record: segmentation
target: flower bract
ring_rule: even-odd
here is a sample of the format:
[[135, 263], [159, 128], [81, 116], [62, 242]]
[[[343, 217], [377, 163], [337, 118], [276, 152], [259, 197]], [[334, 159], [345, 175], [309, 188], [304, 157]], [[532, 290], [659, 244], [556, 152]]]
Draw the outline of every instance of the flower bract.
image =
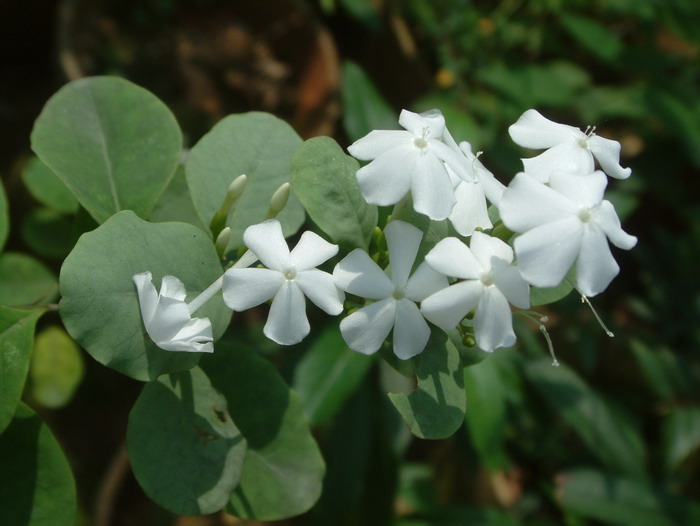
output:
[[185, 301], [186, 295], [185, 287], [179, 279], [173, 276], [163, 276], [160, 292], [153, 285], [151, 271], [133, 275], [133, 280], [136, 286], [143, 323], [149, 336], [158, 347], [170, 351], [199, 352], [213, 352], [213, 341], [211, 321], [207, 318], [192, 318]]

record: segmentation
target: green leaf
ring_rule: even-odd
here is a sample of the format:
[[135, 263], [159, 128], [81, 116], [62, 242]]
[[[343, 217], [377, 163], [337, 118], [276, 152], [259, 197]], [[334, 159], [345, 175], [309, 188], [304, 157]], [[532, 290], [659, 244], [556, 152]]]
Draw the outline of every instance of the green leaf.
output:
[[13, 252], [8, 252], [0, 255], [0, 282], [2, 286], [0, 290], [0, 305], [15, 306], [13, 307], [45, 304], [55, 300], [58, 294], [58, 283], [51, 270], [35, 259], [27, 255]]
[[662, 432], [664, 460], [667, 471], [671, 473], [678, 468], [689, 456], [700, 448], [700, 407], [682, 407], [675, 410], [665, 416], [662, 422]]
[[64, 259], [74, 246], [76, 239], [73, 228], [73, 222], [63, 214], [47, 208], [41, 208], [30, 211], [22, 220], [21, 230], [23, 240], [33, 251], [45, 257], [55, 259]]
[[212, 385], [206, 374], [196, 367], [189, 371], [160, 377], [157, 381], [145, 385], [130, 414], [127, 432], [127, 447], [134, 474], [147, 495], [161, 506], [176, 514], [193, 515], [213, 513], [223, 508], [240, 478], [246, 450], [246, 442], [229, 414], [227, 400]]
[[78, 201], [68, 187], [55, 175], [53, 171], [40, 160], [36, 157], [32, 157], [26, 164], [23, 171], [23, 181], [34, 198], [44, 205], [56, 211], [68, 214], [73, 214], [77, 212], [78, 206]]
[[[183, 223], [149, 223], [140, 219], [132, 211], [124, 211], [115, 215], [97, 229], [82, 236], [64, 263], [60, 275], [60, 313], [68, 333], [99, 362], [139, 380], [152, 380], [163, 374], [189, 369], [197, 363], [200, 353], [173, 352], [160, 349], [148, 337], [143, 326], [138, 298], [132, 278], [134, 274], [146, 271], [152, 272], [154, 284], [159, 291], [163, 275], [172, 275], [184, 282], [189, 302], [222, 275], [221, 264], [211, 241], [200, 229]], [[208, 317], [212, 323], [215, 340], [222, 335], [229, 323], [232, 312], [224, 305], [221, 295], [217, 294], [196, 313], [195, 317]]]
[[618, 477], [592, 470], [581, 469], [559, 475], [558, 480], [557, 496], [564, 508], [585, 518], [596, 519], [608, 524], [627, 526], [637, 526], [643, 524], [658, 526], [670, 526], [700, 524], [700, 503], [676, 496], [649, 485], [640, 480]]
[[607, 28], [591, 18], [570, 14], [563, 14], [561, 21], [565, 29], [583, 46], [603, 60], [607, 62], [611, 62], [617, 59], [623, 51], [623, 45], [618, 37]]
[[[246, 174], [248, 179], [244, 192], [230, 211], [226, 224], [233, 231], [229, 249], [241, 246], [243, 231], [249, 226], [263, 221], [272, 195], [284, 182], [290, 182], [291, 158], [302, 141], [293, 129], [283, 121], [269, 114], [256, 112], [243, 114], [228, 116], [222, 120], [192, 148], [186, 162], [186, 175], [195, 208], [203, 224], [208, 226], [223, 202], [229, 185], [239, 175]], [[287, 205], [276, 218], [281, 222], [285, 236], [290, 236], [298, 230], [304, 221], [303, 207], [295, 196], [291, 195]]]
[[313, 221], [336, 243], [346, 249], [360, 248], [367, 249], [373, 228], [377, 225], [377, 207], [367, 204], [360, 191], [356, 179], [355, 174], [359, 168], [358, 162], [345, 154], [335, 141], [328, 137], [319, 137], [306, 141], [297, 151], [292, 160], [292, 183], [295, 192]]
[[532, 307], [550, 304], [555, 302], [567, 296], [574, 289], [575, 275], [575, 270], [573, 267], [559, 285], [549, 288], [544, 288], [530, 287], [530, 300]]
[[9, 220], [9, 211], [7, 202], [7, 198], [5, 193], [4, 186], [0, 178], [0, 252], [3, 248], [8, 236], [10, 227]]
[[222, 341], [213, 355], [206, 356], [202, 361], [202, 366], [209, 375], [213, 384], [227, 399], [230, 413], [247, 441], [248, 449], [239, 486], [235, 490], [227, 507], [228, 511], [241, 518], [268, 521], [294, 516], [306, 511], [319, 499], [325, 470], [325, 465], [304, 415], [302, 405], [271, 364], [246, 347]]
[[626, 421], [610, 411], [602, 398], [572, 370], [563, 364], [554, 368], [549, 360], [529, 361], [525, 367], [525, 372], [528, 379], [541, 395], [544, 401], [557, 411], [579, 436], [592, 454], [596, 456], [606, 468], [621, 474], [642, 478], [646, 478], [645, 467], [646, 460], [644, 447], [639, 435]]
[[0, 464], [2, 471], [0, 478], [0, 524], [16, 526], [74, 526], [77, 505], [75, 483], [68, 463], [59, 445], [49, 429], [26, 405], [20, 403], [9, 426], [0, 436]]
[[293, 388], [298, 395], [311, 425], [316, 426], [327, 422], [338, 412], [360, 384], [375, 358], [349, 350], [336, 326], [332, 326], [318, 337], [306, 352], [296, 367], [294, 375]]
[[2, 381], [0, 381], [0, 434], [11, 421], [20, 398], [28, 371], [33, 343], [35, 326], [38, 319], [43, 313], [44, 309], [32, 310], [21, 310], [0, 306], [0, 358], [0, 370], [2, 374]]
[[342, 79], [341, 98], [343, 110], [343, 127], [349, 138], [354, 141], [364, 136], [373, 130], [391, 130], [398, 129], [398, 116], [381, 95], [365, 72], [356, 63], [349, 61], [344, 61], [342, 68]]
[[172, 114], [166, 106], [151, 93], [123, 79], [114, 77], [95, 77], [76, 80], [63, 87], [49, 100], [35, 123], [31, 138], [32, 148], [42, 161], [60, 178], [99, 224], [120, 210], [130, 209], [142, 217], [147, 217], [156, 201], [172, 177], [181, 153], [182, 135]]
[[83, 377], [84, 371], [83, 359], [79, 349], [73, 340], [58, 326], [49, 326], [40, 332], [36, 338], [30, 369], [31, 387], [31, 393], [33, 398], [44, 407], [57, 408], [64, 406], [69, 402]]
[[184, 165], [179, 164], [174, 176], [170, 183], [156, 203], [148, 221], [155, 222], [159, 222], [178, 221], [190, 224], [203, 230], [209, 233], [209, 229], [204, 227], [194, 207], [191, 194], [186, 179]]
[[425, 350], [421, 354], [414, 358], [418, 383], [418, 389], [409, 395], [389, 393], [389, 398], [402, 416], [412, 433], [419, 438], [436, 439], [449, 437], [459, 428], [464, 418], [466, 402], [459, 352], [452, 346], [446, 345], [447, 337], [443, 332], [433, 331]]

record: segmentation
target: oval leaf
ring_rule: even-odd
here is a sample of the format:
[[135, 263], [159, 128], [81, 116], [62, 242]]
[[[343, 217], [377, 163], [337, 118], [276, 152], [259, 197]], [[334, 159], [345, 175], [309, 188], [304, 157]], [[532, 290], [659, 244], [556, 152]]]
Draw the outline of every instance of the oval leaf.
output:
[[[82, 236], [64, 263], [60, 275], [60, 313], [68, 333], [99, 362], [139, 380], [152, 380], [163, 374], [189, 369], [197, 363], [200, 353], [171, 352], [158, 348], [148, 337], [143, 326], [138, 298], [132, 278], [134, 274], [146, 271], [152, 271], [154, 285], [159, 289], [163, 275], [173, 275], [184, 283], [190, 301], [221, 276], [222, 272], [220, 261], [210, 239], [198, 228], [182, 223], [166, 223], [152, 224], [142, 220], [129, 210], [115, 215], [97, 229]], [[215, 339], [222, 335], [230, 321], [231, 311], [224, 305], [220, 292], [196, 312], [195, 317], [208, 317], [212, 323]]]
[[58, 293], [58, 284], [56, 278], [50, 270], [40, 262], [25, 254], [8, 252], [0, 255], [0, 281], [3, 285], [0, 289], [0, 305], [19, 306], [44, 304], [54, 300]]
[[205, 373], [197, 367], [189, 371], [161, 377], [157, 381], [146, 384], [130, 414], [127, 432], [127, 447], [134, 474], [148, 496], [160, 505], [174, 513], [186, 515], [196, 515], [216, 512], [225, 506], [240, 477], [247, 444], [228, 413], [226, 399], [213, 388]]
[[174, 116], [160, 100], [148, 91], [124, 79], [113, 77], [95, 77], [76, 80], [63, 87], [49, 100], [35, 123], [31, 138], [32, 148], [42, 161], [57, 175], [99, 224], [120, 210], [130, 209], [143, 217], [147, 217], [158, 197], [167, 185], [175, 170], [182, 148], [182, 136]]
[[68, 214], [73, 214], [77, 212], [78, 206], [78, 201], [70, 190], [41, 160], [36, 157], [32, 157], [25, 166], [23, 172], [23, 180], [29, 191], [33, 197], [46, 206], [60, 212]]
[[84, 368], [83, 359], [79, 349], [73, 340], [59, 326], [49, 326], [38, 334], [35, 342], [30, 369], [31, 387], [31, 393], [33, 398], [44, 407], [57, 408], [64, 406], [70, 401], [84, 374]]

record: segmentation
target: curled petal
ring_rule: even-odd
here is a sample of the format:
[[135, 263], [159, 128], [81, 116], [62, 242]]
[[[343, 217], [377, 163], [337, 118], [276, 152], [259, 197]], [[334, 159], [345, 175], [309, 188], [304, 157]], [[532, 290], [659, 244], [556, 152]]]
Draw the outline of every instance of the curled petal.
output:
[[356, 172], [357, 181], [363, 196], [368, 203], [383, 206], [395, 204], [405, 196], [410, 190], [412, 177], [416, 170], [415, 165], [415, 157], [420, 152], [410, 143], [405, 144], [387, 151], [379, 156], [373, 161]]
[[135, 274], [132, 278], [136, 286], [140, 307], [145, 326], [152, 319], [158, 305], [158, 293], [152, 282], [152, 273], [147, 271], [146, 272]]
[[343, 309], [344, 294], [337, 287], [331, 274], [315, 269], [310, 269], [298, 273], [295, 279], [295, 281], [306, 297], [316, 305], [330, 315], [337, 315], [341, 313]]
[[506, 226], [514, 232], [525, 232], [538, 226], [569, 217], [577, 213], [578, 207], [566, 198], [551, 188], [540, 183], [527, 174], [519, 173], [514, 178], [504, 193], [499, 208], [500, 216]]
[[399, 119], [399, 124], [414, 135], [416, 137], [424, 137], [427, 139], [438, 139], [442, 137], [445, 129], [445, 121], [444, 117], [439, 110], [431, 110], [422, 114], [418, 114], [404, 109], [400, 114]]
[[434, 220], [442, 220], [448, 217], [455, 203], [455, 198], [453, 185], [445, 166], [436, 156], [427, 151], [415, 157], [415, 166], [411, 178], [411, 191], [414, 209], [418, 212], [425, 215]]
[[631, 168], [622, 168], [619, 162], [621, 146], [619, 142], [608, 139], [596, 135], [592, 135], [588, 140], [589, 147], [591, 152], [598, 162], [605, 173], [612, 177], [619, 179], [625, 179], [631, 175]]
[[593, 208], [601, 203], [607, 183], [607, 178], [604, 173], [600, 171], [596, 171], [592, 173], [581, 175], [558, 171], [552, 174], [549, 184], [552, 189], [564, 196], [570, 201], [580, 207], [589, 208]]
[[310, 231], [305, 231], [297, 244], [290, 254], [291, 262], [297, 270], [301, 271], [314, 268], [323, 263], [338, 253], [338, 246], [328, 242], [315, 233]]
[[460, 180], [455, 189], [455, 193], [456, 203], [451, 212], [449, 219], [457, 232], [463, 236], [470, 236], [476, 228], [488, 229], [493, 226], [488, 215], [486, 199], [482, 185], [478, 183], [473, 183]]
[[184, 301], [186, 297], [186, 291], [183, 283], [176, 277], [167, 275], [169, 276], [163, 276], [159, 296], [171, 298], [180, 301]]
[[402, 130], [374, 130], [364, 137], [356, 141], [348, 148], [348, 152], [354, 157], [361, 160], [372, 160], [376, 158], [387, 151], [405, 144], [411, 144], [415, 136], [409, 132]]
[[340, 321], [340, 330], [345, 341], [351, 349], [364, 354], [372, 354], [380, 348], [390, 332], [394, 324], [396, 313], [396, 301], [392, 298], [387, 298], [362, 308]]
[[174, 339], [183, 326], [189, 322], [191, 318], [187, 305], [182, 301], [176, 300], [172, 298], [160, 297], [157, 309], [148, 324], [144, 323], [149, 335], [158, 346], [162, 348], [163, 344]]
[[337, 287], [349, 293], [371, 299], [380, 299], [388, 297], [393, 293], [394, 287], [391, 281], [381, 268], [371, 259], [367, 253], [360, 249], [356, 249], [351, 252], [337, 264], [333, 272], [333, 277]]
[[425, 257], [425, 260], [434, 270], [447, 276], [463, 279], [477, 279], [485, 270], [469, 248], [460, 240], [454, 237], [449, 237], [442, 240], [435, 245]]
[[186, 324], [182, 328], [171, 341], [164, 342], [159, 346], [165, 350], [187, 352], [200, 352], [213, 353], [213, 342], [212, 327], [209, 318], [193, 318]]
[[442, 161], [453, 170], [458, 177], [466, 181], [475, 182], [475, 177], [473, 167], [467, 158], [458, 151], [454, 149], [442, 142], [438, 141], [430, 141], [431, 151]]
[[276, 270], [256, 268], [231, 268], [224, 273], [223, 288], [223, 299], [227, 306], [235, 311], [242, 311], [257, 306], [275, 296], [280, 288], [286, 280], [283, 274]]
[[524, 168], [524, 172], [531, 176], [541, 183], [546, 183], [550, 180], [551, 174], [555, 171], [563, 171], [585, 175], [590, 174], [594, 169], [593, 157], [589, 151], [574, 140], [570, 140], [556, 145], [534, 157], [522, 159]]
[[534, 109], [528, 109], [514, 124], [509, 127], [509, 134], [515, 143], [525, 148], [538, 149], [550, 148], [565, 141], [578, 138], [586, 137], [579, 129], [566, 125], [554, 122], [546, 118]]
[[415, 303], [405, 298], [397, 302], [397, 308], [393, 336], [393, 347], [395, 355], [400, 359], [405, 360], [417, 355], [423, 351], [429, 339], [431, 333], [430, 328], [424, 319]]
[[455, 328], [466, 315], [477, 306], [482, 295], [484, 288], [479, 280], [469, 280], [452, 285], [433, 294], [421, 302], [421, 312], [425, 318], [441, 328], [448, 330]]
[[498, 238], [490, 236], [481, 232], [474, 232], [470, 245], [470, 249], [472, 253], [480, 263], [484, 270], [489, 270], [494, 266], [493, 257], [508, 264], [512, 263], [513, 259], [513, 252], [510, 246]]
[[605, 290], [614, 277], [619, 273], [619, 268], [611, 253], [605, 234], [595, 225], [591, 225], [584, 229], [580, 253], [576, 265], [576, 275], [577, 289], [587, 296], [593, 296]]
[[495, 287], [487, 287], [480, 301], [475, 314], [474, 321], [475, 338], [479, 347], [485, 351], [490, 352], [499, 347], [508, 347], [513, 345], [516, 339], [512, 325], [512, 314], [508, 302], [502, 293]]
[[246, 245], [258, 258], [267, 268], [282, 271], [290, 265], [290, 255], [288, 247], [283, 235], [280, 223], [275, 219], [271, 219], [258, 224], [250, 226], [244, 231], [243, 238]]
[[495, 285], [503, 294], [510, 303], [516, 307], [525, 309], [530, 307], [530, 296], [529, 285], [523, 278], [517, 266], [508, 266], [495, 273], [494, 280]]
[[266, 324], [263, 330], [265, 336], [281, 345], [292, 345], [300, 342], [311, 330], [306, 316], [304, 295], [294, 281], [286, 280], [275, 296], [271, 306]]
[[423, 234], [418, 228], [408, 223], [401, 221], [391, 221], [384, 230], [388, 248], [391, 268], [392, 281], [395, 286], [402, 287], [406, 285], [410, 272], [415, 260]]
[[437, 291], [447, 287], [449, 283], [445, 275], [439, 273], [434, 270], [424, 261], [416, 270], [410, 278], [405, 291], [406, 297], [413, 301], [419, 302]]
[[628, 250], [634, 247], [637, 242], [637, 238], [628, 234], [622, 230], [620, 222], [613, 205], [608, 200], [603, 200], [600, 205], [593, 213], [593, 219], [598, 226], [602, 229], [613, 244], [619, 248]]

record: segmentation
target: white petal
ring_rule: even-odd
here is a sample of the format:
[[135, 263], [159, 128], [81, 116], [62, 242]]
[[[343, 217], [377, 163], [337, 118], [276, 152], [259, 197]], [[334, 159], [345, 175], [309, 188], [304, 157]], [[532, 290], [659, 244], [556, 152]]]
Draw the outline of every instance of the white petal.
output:
[[307, 298], [327, 313], [333, 315], [337, 315], [341, 313], [343, 309], [344, 293], [337, 288], [332, 274], [315, 269], [312, 269], [299, 272], [294, 280]]
[[161, 347], [166, 342], [172, 340], [179, 331], [192, 318], [186, 305], [184, 302], [170, 298], [164, 297], [159, 299], [158, 306], [153, 317], [145, 326], [149, 335], [155, 343]]
[[142, 317], [145, 326], [147, 325], [153, 317], [158, 304], [158, 294], [152, 282], [152, 275], [149, 271], [141, 273], [135, 274], [132, 278], [136, 286]]
[[604, 138], [593, 134], [588, 140], [589, 147], [591, 152], [598, 162], [605, 173], [612, 177], [620, 179], [625, 179], [631, 175], [631, 168], [622, 168], [619, 162], [620, 152], [621, 147], [619, 142]]
[[422, 352], [424, 349], [430, 337], [431, 330], [415, 304], [411, 301], [407, 299], [403, 299], [397, 302], [397, 309], [393, 335], [393, 347], [395, 355], [402, 360], [408, 359]]
[[184, 301], [186, 297], [186, 291], [183, 283], [176, 277], [167, 275], [163, 277], [159, 294], [160, 297], [168, 297], [180, 301]]
[[348, 148], [348, 152], [354, 157], [361, 160], [372, 160], [384, 153], [403, 144], [411, 144], [415, 136], [409, 132], [402, 130], [374, 130], [364, 137], [356, 141]]
[[189, 352], [205, 352], [210, 353], [214, 350], [211, 342], [213, 341], [211, 324], [209, 318], [193, 318], [179, 331], [172, 341], [166, 343], [162, 346], [165, 350]]
[[413, 301], [419, 302], [437, 291], [447, 287], [449, 283], [447, 279], [444, 275], [439, 273], [434, 270], [424, 261], [419, 266], [408, 281], [405, 292], [407, 298]]
[[421, 230], [411, 224], [401, 221], [391, 221], [386, 227], [384, 231], [388, 247], [391, 270], [392, 282], [397, 287], [404, 287], [408, 280], [423, 234]]
[[328, 242], [315, 233], [310, 231], [305, 231], [297, 244], [290, 254], [290, 258], [292, 263], [297, 270], [301, 271], [314, 268], [326, 261], [338, 253], [338, 246]]
[[534, 157], [522, 159], [524, 167], [524, 172], [530, 175], [540, 182], [547, 183], [554, 171], [565, 171], [571, 173], [577, 173], [585, 175], [589, 174], [594, 171], [594, 165], [593, 158], [590, 152], [575, 141], [571, 140], [557, 145]]
[[588, 174], [578, 175], [559, 171], [553, 173], [550, 179], [549, 184], [552, 189], [564, 196], [570, 201], [583, 208], [592, 208], [600, 204], [607, 184], [607, 178], [603, 172], [598, 171]]
[[488, 171], [477, 159], [476, 163], [475, 170], [479, 184], [482, 188], [487, 199], [494, 205], [499, 206], [503, 194], [506, 188], [501, 182], [496, 179], [490, 171]]
[[399, 124], [414, 135], [415, 137], [419, 137], [423, 136], [427, 139], [436, 139], [442, 137], [445, 129], [445, 120], [443, 115], [437, 110], [433, 110], [420, 114], [414, 113], [404, 109], [400, 114], [399, 120]]
[[340, 327], [341, 333], [346, 343], [351, 349], [364, 354], [371, 354], [377, 351], [386, 339], [394, 324], [396, 311], [396, 301], [392, 298], [387, 298], [362, 308], [340, 321]]
[[485, 270], [467, 246], [460, 240], [454, 237], [448, 237], [437, 243], [425, 256], [425, 260], [434, 270], [447, 276], [463, 279], [477, 279]]
[[355, 249], [337, 264], [333, 272], [333, 277], [337, 287], [349, 293], [371, 299], [382, 299], [392, 295], [394, 287], [391, 281], [381, 268], [371, 259], [367, 253], [360, 249]]
[[580, 253], [576, 265], [576, 275], [577, 289], [587, 296], [593, 296], [605, 290], [614, 277], [619, 273], [619, 267], [611, 254], [605, 234], [595, 224], [588, 225], [584, 230]]
[[513, 259], [513, 252], [510, 246], [501, 240], [497, 238], [488, 235], [481, 232], [475, 232], [471, 239], [470, 250], [480, 263], [484, 270], [489, 270], [493, 268], [494, 264], [493, 257], [508, 264], [512, 263]]
[[290, 264], [290, 255], [288, 247], [283, 235], [280, 223], [276, 219], [271, 219], [255, 225], [249, 226], [244, 232], [243, 238], [246, 245], [258, 258], [262, 264], [271, 269], [281, 271], [285, 270]]
[[431, 219], [438, 221], [446, 219], [449, 215], [455, 203], [455, 196], [452, 182], [443, 162], [429, 151], [420, 153], [415, 159], [416, 162], [411, 181], [411, 194], [413, 198], [413, 206], [416, 211], [427, 216]]
[[574, 138], [586, 137], [579, 129], [567, 125], [556, 123], [544, 117], [534, 109], [529, 109], [514, 124], [509, 127], [509, 133], [513, 141], [520, 146], [533, 149], [539, 149], [550, 148], [567, 140]]
[[552, 189], [538, 182], [527, 174], [519, 173], [511, 182], [504, 193], [499, 206], [499, 213], [505, 225], [514, 232], [524, 232], [541, 225], [562, 219], [574, 215], [578, 212], [578, 208], [566, 198]]
[[492, 352], [495, 348], [512, 346], [516, 340], [512, 325], [512, 314], [505, 296], [495, 287], [487, 287], [480, 301], [475, 314], [474, 321], [475, 338], [479, 347], [485, 351]]
[[458, 151], [439, 141], [430, 141], [430, 146], [431, 150], [434, 154], [454, 171], [457, 176], [466, 181], [473, 182], [475, 178], [474, 175], [474, 171], [468, 159]]
[[540, 226], [517, 237], [514, 243], [516, 253], [521, 274], [526, 281], [538, 287], [554, 287], [560, 283], [575, 260], [580, 250], [583, 231], [582, 223], [577, 218], [573, 217]]
[[517, 266], [508, 266], [495, 273], [494, 278], [495, 286], [501, 291], [511, 304], [517, 307], [525, 309], [530, 307], [530, 296], [529, 285], [523, 278]]
[[298, 286], [292, 281], [286, 280], [274, 297], [263, 332], [270, 339], [281, 345], [292, 345], [300, 342], [311, 330], [306, 316], [304, 295]]
[[236, 311], [242, 311], [261, 304], [274, 296], [285, 281], [284, 275], [276, 270], [256, 268], [231, 268], [224, 273], [223, 288], [223, 299], [227, 306]]
[[190, 352], [213, 353], [214, 347], [212, 342], [202, 342], [182, 340], [171, 340], [158, 345], [159, 347], [165, 350], [183, 352]]
[[458, 233], [463, 236], [470, 236], [476, 228], [488, 229], [493, 226], [489, 218], [486, 199], [482, 186], [478, 183], [473, 183], [461, 180], [455, 189], [455, 194], [456, 202], [449, 217], [450, 221]]
[[394, 148], [384, 153], [367, 165], [359, 169], [356, 173], [357, 180], [362, 194], [368, 203], [383, 206], [395, 204], [409, 192], [411, 185], [411, 180], [415, 171], [416, 156], [420, 155], [420, 151], [409, 143], [407, 145]]
[[479, 280], [469, 280], [452, 285], [433, 294], [421, 302], [421, 312], [424, 317], [439, 327], [447, 330], [455, 328], [466, 315], [477, 306], [482, 295], [484, 288]]
[[622, 230], [620, 222], [613, 205], [608, 200], [603, 200], [598, 208], [592, 212], [593, 221], [602, 229], [613, 244], [620, 248], [628, 250], [634, 247], [637, 242], [637, 238], [628, 234]]

